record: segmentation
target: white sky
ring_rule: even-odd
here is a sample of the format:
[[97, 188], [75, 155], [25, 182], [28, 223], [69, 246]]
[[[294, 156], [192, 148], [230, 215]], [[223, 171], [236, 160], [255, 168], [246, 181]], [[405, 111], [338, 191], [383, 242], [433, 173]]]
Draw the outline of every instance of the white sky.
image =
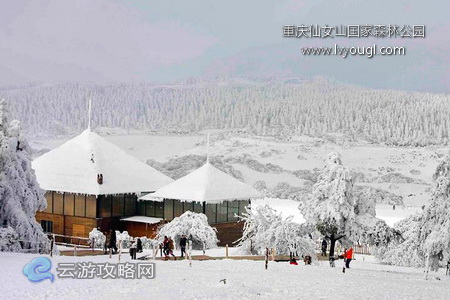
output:
[[[450, 2], [445, 0], [433, 1], [347, 1], [303, 1], [285, 0], [277, 1], [255, 0], [202, 1], [144, 0], [125, 1], [113, 0], [0, 0], [0, 85], [22, 83], [31, 81], [50, 82], [60, 81], [127, 82], [139, 82], [143, 81], [166, 82], [197, 76], [229, 75], [234, 76], [257, 75], [287, 75], [304, 76], [323, 75], [345, 82], [379, 88], [394, 88], [414, 90], [450, 92], [450, 22], [449, 18]], [[426, 39], [345, 39], [335, 40], [282, 38], [282, 27], [286, 24], [311, 24], [328, 25], [369, 24], [426, 25], [427, 35]], [[300, 54], [300, 47], [313, 45], [322, 46], [334, 45], [334, 43], [344, 46], [359, 46], [377, 44], [381, 46], [405, 46], [407, 50], [406, 56], [380, 57], [369, 59], [365, 57], [305, 57]]]

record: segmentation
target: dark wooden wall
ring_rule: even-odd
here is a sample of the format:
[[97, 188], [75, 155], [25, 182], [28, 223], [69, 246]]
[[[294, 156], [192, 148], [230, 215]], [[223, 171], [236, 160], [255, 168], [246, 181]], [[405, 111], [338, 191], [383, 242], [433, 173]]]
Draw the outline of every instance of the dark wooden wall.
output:
[[236, 244], [233, 244], [235, 241], [242, 237], [244, 223], [242, 222], [236, 223], [238, 222], [232, 222], [230, 223], [224, 223], [212, 224], [211, 226], [216, 228], [218, 232], [217, 231], [217, 236], [220, 242], [219, 241], [219, 246], [225, 246], [227, 243], [229, 246], [233, 246]]

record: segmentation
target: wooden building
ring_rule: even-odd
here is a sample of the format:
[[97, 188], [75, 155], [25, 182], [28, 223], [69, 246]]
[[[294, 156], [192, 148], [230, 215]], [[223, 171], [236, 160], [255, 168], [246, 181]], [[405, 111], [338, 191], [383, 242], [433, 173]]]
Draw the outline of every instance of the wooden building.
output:
[[[36, 218], [46, 232], [51, 232], [68, 236], [87, 237], [91, 230], [98, 227], [103, 231], [114, 229], [125, 230], [126, 224], [120, 220], [125, 217], [131, 217], [137, 214], [145, 215], [147, 211], [142, 211], [144, 207], [138, 204], [136, 195], [145, 192], [152, 192], [174, 181], [136, 158], [135, 158], [89, 129], [53, 150], [35, 159], [32, 164], [39, 184], [46, 192], [47, 206], [46, 210], [37, 213]], [[162, 219], [162, 210], [160, 206], [154, 209], [154, 215]]]
[[151, 212], [153, 207], [160, 207], [163, 213], [162, 218], [166, 221], [170, 221], [174, 218], [179, 216], [186, 211], [190, 211], [206, 214], [209, 223], [218, 229], [218, 236], [221, 245], [231, 244], [242, 236], [243, 222], [237, 222], [237, 216], [244, 212], [246, 206], [250, 203], [251, 199], [261, 198], [261, 194], [252, 187], [219, 170], [208, 162], [205, 165], [189, 174], [165, 186], [153, 193], [144, 196], [140, 198], [146, 207], [150, 207]]

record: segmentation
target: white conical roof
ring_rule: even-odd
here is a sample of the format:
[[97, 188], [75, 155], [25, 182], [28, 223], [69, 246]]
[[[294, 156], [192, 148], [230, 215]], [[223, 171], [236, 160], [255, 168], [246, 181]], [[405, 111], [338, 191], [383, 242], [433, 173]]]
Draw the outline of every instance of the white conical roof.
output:
[[139, 200], [150, 200], [175, 199], [183, 201], [191, 201], [213, 203], [219, 203], [223, 201], [242, 200], [261, 198], [261, 194], [252, 187], [219, 170], [207, 162], [206, 164], [189, 174], [158, 190], [154, 193], [143, 196]]
[[[128, 154], [123, 150], [92, 131], [88, 128], [79, 135], [53, 150], [35, 159], [32, 163], [38, 182], [42, 189], [54, 191], [96, 195], [149, 192], [153, 191], [174, 181], [173, 180], [134, 157]], [[97, 184], [97, 174], [103, 174], [103, 184]]]

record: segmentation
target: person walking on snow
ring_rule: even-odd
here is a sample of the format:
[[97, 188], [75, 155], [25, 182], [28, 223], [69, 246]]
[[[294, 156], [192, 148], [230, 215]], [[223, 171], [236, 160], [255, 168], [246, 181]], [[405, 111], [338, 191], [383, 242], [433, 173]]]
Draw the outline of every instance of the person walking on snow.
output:
[[137, 247], [137, 241], [135, 240], [133, 240], [129, 250], [130, 254], [132, 260], [135, 260], [136, 259]]
[[327, 246], [327, 242], [325, 238], [324, 238], [322, 242], [322, 249], [321, 247], [322, 251], [322, 256], [325, 257], [326, 255]]
[[163, 252], [165, 256], [166, 261], [168, 259], [169, 249], [169, 241], [167, 236], [164, 236], [163, 245]]
[[176, 259], [176, 257], [173, 252], [174, 248], [174, 243], [171, 237], [169, 237], [168, 240], [168, 255], [172, 255], [174, 258], [175, 261]]
[[182, 236], [179, 243], [181, 251], [181, 258], [183, 258], [186, 253], [186, 247], [187, 239], [185, 235], [182, 235]]
[[344, 252], [345, 266], [347, 269], [351, 267], [349, 267], [351, 261], [353, 258], [353, 248], [351, 247], [346, 251]]

